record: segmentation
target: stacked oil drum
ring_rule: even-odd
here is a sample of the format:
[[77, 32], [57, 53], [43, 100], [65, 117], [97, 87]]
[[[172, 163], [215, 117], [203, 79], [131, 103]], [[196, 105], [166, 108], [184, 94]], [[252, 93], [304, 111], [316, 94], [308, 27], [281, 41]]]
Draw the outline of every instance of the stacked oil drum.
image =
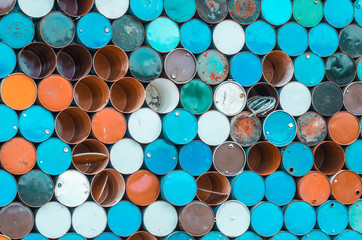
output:
[[196, 240], [263, 240], [362, 240], [362, 143], [361, 134], [362, 98], [362, 1], [338, 0], [59, 0], [0, 0], [0, 76], [1, 80], [0, 129], [0, 239], [45, 240], [49, 239], [76, 240], [92, 239], [99, 240]]

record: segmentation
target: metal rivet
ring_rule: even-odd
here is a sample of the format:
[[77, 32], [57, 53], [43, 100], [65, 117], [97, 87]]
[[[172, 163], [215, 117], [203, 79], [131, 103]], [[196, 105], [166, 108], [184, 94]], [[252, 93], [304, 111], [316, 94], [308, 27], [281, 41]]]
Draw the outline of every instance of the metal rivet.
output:
[[293, 123], [289, 123], [288, 126], [291, 128], [294, 126]]
[[187, 142], [187, 138], [185, 138], [184, 141]]
[[300, 18], [296, 19], [299, 21], [300, 21]]
[[81, 33], [84, 31], [81, 29], [78, 31]]
[[319, 1], [317, 0], [313, 1], [316, 3], [314, 4], [318, 4]]
[[110, 30], [107, 26], [107, 28], [105, 28], [105, 32], [107, 33], [111, 31]]
[[63, 185], [60, 183], [58, 183], [58, 187], [61, 187]]
[[42, 164], [44, 162], [40, 161], [39, 163]]
[[66, 153], [70, 150], [68, 148], [64, 148], [64, 152]]
[[17, 129], [17, 126], [13, 126], [13, 129]]
[[24, 117], [28, 116], [24, 113], [23, 116]]
[[269, 132], [266, 132], [266, 134], [269, 134]]
[[176, 78], [176, 74], [172, 74], [172, 76], [171, 76], [174, 80]]
[[188, 57], [191, 55], [188, 53], [185, 55]]
[[175, 116], [179, 116], [179, 112], [177, 110], [175, 113]]
[[150, 158], [151, 157], [151, 153], [147, 153], [147, 157]]
[[228, 147], [230, 149], [232, 149], [234, 147], [233, 144], [229, 144]]
[[176, 160], [176, 157], [173, 157], [173, 160]]
[[309, 59], [310, 58], [310, 54], [308, 53], [306, 53], [306, 58]]
[[48, 130], [47, 128], [45, 131], [46, 134], [49, 134], [50, 132], [49, 128]]

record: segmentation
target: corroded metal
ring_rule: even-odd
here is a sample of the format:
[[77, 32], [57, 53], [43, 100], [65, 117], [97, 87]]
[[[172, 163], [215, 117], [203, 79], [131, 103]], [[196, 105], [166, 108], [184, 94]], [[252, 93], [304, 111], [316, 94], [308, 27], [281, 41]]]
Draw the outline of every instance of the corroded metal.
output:
[[307, 112], [298, 118], [297, 123], [297, 136], [299, 140], [309, 146], [314, 146], [320, 143], [326, 138], [327, 134], [327, 125], [325, 120], [322, 116], [317, 113], [313, 112]]

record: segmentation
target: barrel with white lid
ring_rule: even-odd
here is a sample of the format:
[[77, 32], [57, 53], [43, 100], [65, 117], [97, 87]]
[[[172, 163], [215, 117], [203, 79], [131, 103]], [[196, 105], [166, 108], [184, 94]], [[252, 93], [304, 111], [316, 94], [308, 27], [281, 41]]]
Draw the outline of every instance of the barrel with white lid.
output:
[[240, 51], [243, 47], [245, 42], [245, 34], [243, 29], [240, 24], [232, 20], [224, 20], [216, 25], [214, 29], [212, 37], [213, 39], [213, 43], [218, 50], [223, 53], [227, 55], [231, 55], [235, 54]]
[[207, 112], [202, 115], [201, 116], [198, 121], [198, 135], [202, 141], [209, 145], [214, 146], [216, 146], [224, 142], [228, 138], [230, 130], [230, 126], [228, 118], [224, 115], [218, 111], [212, 110]]
[[131, 174], [135, 172], [140, 169], [143, 163], [143, 149], [140, 144], [129, 138], [125, 138], [120, 140], [111, 147], [110, 154], [110, 160], [113, 167], [118, 171], [123, 174]]
[[106, 17], [110, 19], [115, 19], [119, 18], [124, 15], [127, 11], [129, 6], [129, 0], [95, 0], [95, 5], [99, 12]]
[[39, 0], [35, 1], [23, 0], [18, 0], [18, 4], [22, 12], [23, 12], [30, 17], [35, 18], [39, 18], [44, 16], [49, 13], [52, 9], [54, 5], [54, 0]]
[[246, 93], [244, 89], [241, 85], [234, 81], [227, 81], [222, 83], [218, 86], [217, 87], [214, 92], [214, 103], [216, 108], [221, 112], [227, 116], [233, 116], [237, 114], [243, 110], [246, 104]]
[[303, 83], [297, 82], [291, 82], [289, 83], [283, 87], [280, 93], [280, 104], [284, 111], [292, 115], [293, 116], [299, 116], [307, 112], [310, 107], [311, 103], [311, 93], [308, 88]]

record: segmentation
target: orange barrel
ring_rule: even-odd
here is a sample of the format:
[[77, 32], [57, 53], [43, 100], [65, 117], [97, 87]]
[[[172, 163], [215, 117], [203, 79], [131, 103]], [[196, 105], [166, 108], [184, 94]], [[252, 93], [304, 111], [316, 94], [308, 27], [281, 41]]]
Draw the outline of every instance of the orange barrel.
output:
[[133, 234], [129, 237], [128, 238], [127, 240], [157, 240], [157, 238], [150, 233], [146, 231], [139, 231]]
[[358, 201], [362, 194], [362, 181], [360, 176], [356, 173], [352, 171], [348, 170], [342, 170], [330, 178], [331, 186], [331, 193], [333, 198], [342, 203], [346, 205], [348, 205], [352, 204], [357, 201]]
[[220, 173], [225, 176], [235, 176], [241, 173], [244, 169], [246, 162], [246, 155], [244, 150], [238, 143], [231, 141], [226, 141], [215, 148], [213, 155], [213, 165], [216, 170]]
[[71, 83], [65, 78], [59, 75], [54, 74], [40, 81], [38, 85], [38, 99], [40, 104], [47, 109], [54, 112], [61, 111], [65, 109], [72, 103], [73, 97], [73, 87]]
[[72, 1], [66, 0], [57, 0], [58, 4], [62, 11], [63, 11], [67, 14], [72, 17], [79, 17], [89, 12], [93, 6], [93, 4], [94, 0], [76, 0]]
[[[0, 240], [11, 240], [11, 239], [4, 235], [0, 235]], [[15, 1], [14, 0], [14, 2], [15, 2]]]
[[330, 195], [331, 191], [331, 186], [328, 177], [324, 174], [320, 172], [315, 171], [311, 171], [302, 177], [296, 179], [297, 190], [296, 193], [297, 198], [309, 203], [313, 206], [318, 206], [322, 204], [327, 201]]
[[262, 62], [263, 70], [263, 76], [265, 80], [271, 84], [276, 87], [281, 87], [285, 85], [292, 79], [294, 71], [294, 67], [292, 59], [287, 54], [279, 50], [275, 50], [268, 53], [264, 58]]
[[298, 118], [297, 123], [297, 136], [299, 140], [300, 141], [305, 144], [309, 146], [314, 146], [320, 143], [326, 138], [327, 134], [327, 124], [324, 118], [319, 114], [315, 112], [306, 112]]
[[1, 86], [1, 97], [4, 103], [15, 110], [22, 110], [27, 108], [34, 104], [37, 94], [37, 89], [36, 85], [32, 79], [25, 75], [20, 73], [16, 73], [9, 76], [2, 81]]
[[262, 129], [261, 122], [257, 116], [252, 114], [251, 112], [245, 111], [244, 111], [233, 117], [230, 122], [230, 135], [233, 141], [234, 141], [245, 147], [250, 146], [256, 143], [260, 138], [262, 133]]
[[348, 145], [352, 143], [359, 137], [360, 133], [360, 126], [359, 121], [355, 115], [346, 111], [342, 111], [337, 113], [330, 118], [328, 122], [328, 126], [329, 138], [341, 145]]
[[279, 103], [279, 97], [278, 92], [274, 86], [268, 83], [264, 82], [260, 82], [258, 83], [257, 83], [251, 87], [249, 89], [247, 93], [247, 106], [249, 110], [253, 110], [253, 104], [250, 104], [250, 101], [260, 96], [265, 97], [269, 97], [270, 99], [274, 98], [276, 101], [275, 105], [270, 107], [270, 109], [268, 109], [262, 112], [257, 112], [256, 116], [260, 117], [264, 117], [276, 109]]
[[332, 175], [340, 171], [344, 165], [345, 161], [345, 156], [344, 151], [342, 147], [336, 143], [332, 141], [324, 141], [313, 148], [314, 161], [313, 168], [324, 173], [327, 175]]
[[110, 95], [108, 85], [100, 78], [96, 76], [90, 75], [81, 79], [75, 84], [74, 89], [74, 100], [78, 107], [85, 111], [90, 112], [95, 112], [100, 110], [104, 108], [107, 104], [109, 100]]
[[123, 114], [117, 111], [113, 108], [107, 107], [96, 113], [94, 115], [92, 118], [92, 132], [95, 137], [102, 142], [108, 144], [112, 144], [118, 141], [123, 138], [123, 137], [126, 132], [127, 127], [127, 123], [125, 118]]
[[33, 144], [25, 139], [20, 137], [15, 137], [8, 141], [3, 144], [0, 150], [0, 161], [3, 168], [9, 172], [16, 175], [20, 175], [24, 174], [28, 172], [35, 166], [36, 160], [36, 150]]

